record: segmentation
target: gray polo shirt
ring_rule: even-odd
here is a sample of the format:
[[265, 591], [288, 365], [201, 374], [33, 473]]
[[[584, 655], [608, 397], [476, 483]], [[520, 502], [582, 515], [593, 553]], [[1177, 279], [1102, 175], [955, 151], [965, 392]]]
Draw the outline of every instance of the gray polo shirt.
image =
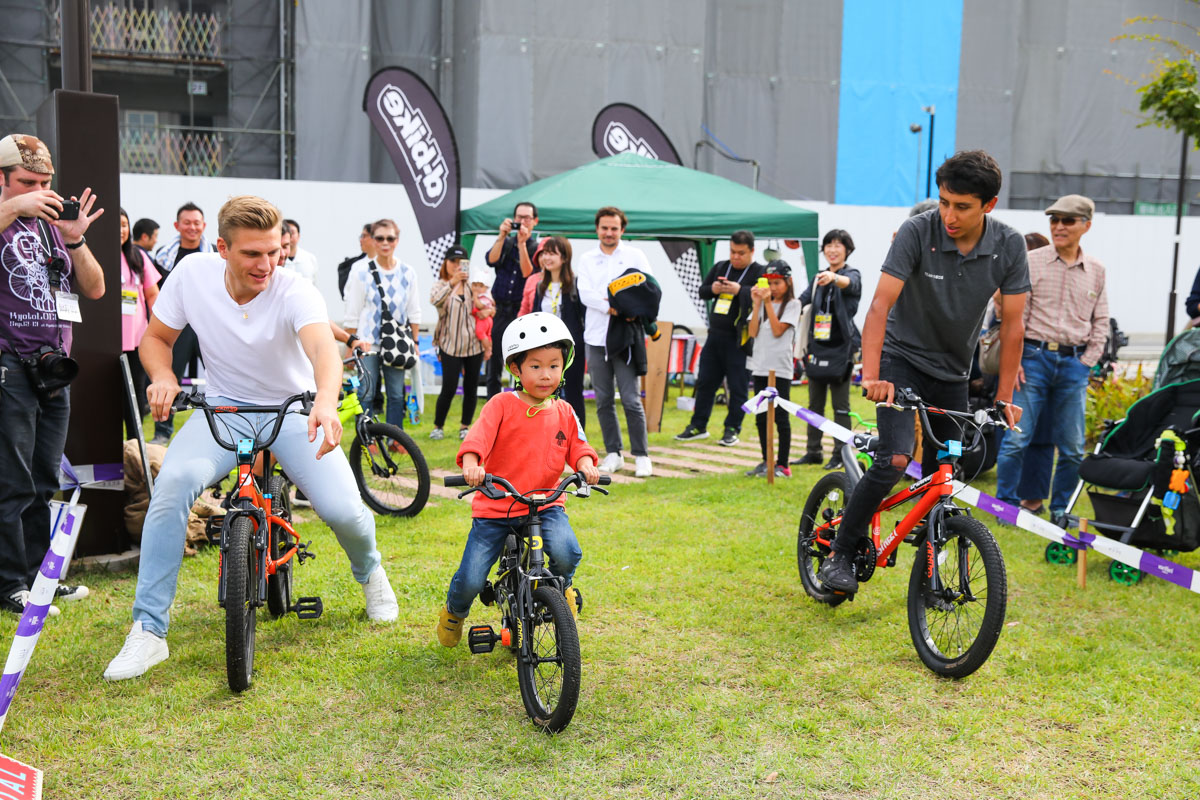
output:
[[1005, 295], [1028, 293], [1031, 288], [1024, 238], [1011, 227], [986, 214], [984, 233], [972, 251], [964, 257], [946, 232], [936, 208], [905, 220], [897, 233], [881, 270], [906, 283], [888, 317], [882, 352], [906, 360], [922, 372], [944, 381], [967, 380], [988, 301], [998, 288]]

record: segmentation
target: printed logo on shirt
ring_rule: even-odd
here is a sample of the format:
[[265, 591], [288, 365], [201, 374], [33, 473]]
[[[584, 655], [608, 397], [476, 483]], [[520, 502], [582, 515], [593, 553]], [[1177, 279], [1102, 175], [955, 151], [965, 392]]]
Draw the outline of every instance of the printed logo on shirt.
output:
[[923, 274], [930, 278], [938, 280], [944, 280], [944, 275], [936, 274], [928, 272], [924, 272]]
[[563, 431], [559, 430], [555, 437], [555, 441], [557, 446], [562, 447], [566, 445], [566, 440], [567, 438]]
[[[33, 231], [18, 231], [0, 253], [0, 260], [7, 275], [9, 287], [13, 295], [29, 304], [36, 311], [49, 314], [56, 313], [56, 304], [50, 287], [45, 263], [47, 259], [39, 235]], [[66, 265], [60, 278], [59, 290], [70, 291], [70, 261], [65, 258]], [[55, 254], [64, 257], [63, 252], [59, 251]]]

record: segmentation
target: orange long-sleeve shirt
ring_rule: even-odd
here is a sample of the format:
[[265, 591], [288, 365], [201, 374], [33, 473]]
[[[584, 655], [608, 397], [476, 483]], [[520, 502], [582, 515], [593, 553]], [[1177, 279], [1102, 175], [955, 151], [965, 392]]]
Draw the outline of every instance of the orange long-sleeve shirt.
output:
[[[576, 471], [580, 459], [586, 455], [598, 461], [597, 453], [588, 443], [569, 403], [557, 398], [547, 407], [530, 417], [527, 412], [530, 408], [515, 392], [504, 392], [496, 395], [485, 404], [478, 419], [461, 445], [457, 455], [457, 464], [461, 467], [465, 453], [475, 453], [488, 473], [503, 477], [521, 492], [555, 488], [565, 467]], [[492, 500], [477, 492], [473, 497], [472, 512], [473, 517], [503, 518], [528, 514], [527, 507], [508, 498]], [[553, 505], [565, 505], [561, 496]]]

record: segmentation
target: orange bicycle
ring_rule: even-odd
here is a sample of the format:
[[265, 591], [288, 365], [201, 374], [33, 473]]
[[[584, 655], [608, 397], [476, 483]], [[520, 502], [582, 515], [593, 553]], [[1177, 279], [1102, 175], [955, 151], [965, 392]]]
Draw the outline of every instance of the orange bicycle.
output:
[[[290, 407], [300, 402], [302, 414], [309, 414], [314, 394], [307, 392], [292, 396], [279, 405], [212, 406], [200, 395], [180, 395], [175, 410], [202, 409], [213, 437], [220, 446], [237, 454], [236, 482], [223, 503], [227, 513], [211, 520], [211, 525], [219, 527], [219, 563], [218, 602], [226, 613], [226, 664], [228, 684], [233, 692], [244, 691], [252, 682], [257, 608], [265, 604], [273, 618], [294, 611], [300, 619], [319, 619], [324, 609], [320, 597], [293, 598], [293, 566], [314, 556], [291, 525], [289, 484], [283, 475], [277, 474], [268, 450], [277, 437]], [[255, 429], [255, 436], [229, 441], [218, 432], [218, 415], [254, 413], [275, 414], [274, 425], [268, 423]]]
[[[981, 446], [989, 426], [1005, 426], [1001, 407], [969, 413], [931, 407], [909, 390], [901, 391], [893, 408], [917, 412], [924, 430], [924, 446], [938, 448], [939, 469], [883, 501], [872, 517], [870, 536], [862, 541], [855, 556], [856, 576], [861, 583], [869, 580], [877, 568], [895, 567], [897, 551], [902, 540], [918, 548], [910, 576], [907, 599], [908, 621], [914, 647], [925, 665], [939, 675], [958, 678], [973, 673], [988, 659], [998, 640], [1006, 615], [1007, 581], [1004, 559], [993, 535], [983, 524], [953, 502], [955, 490], [954, 468], [964, 451], [963, 440], [939, 441], [930, 430], [928, 414], [940, 415], [957, 423], [968, 452]], [[857, 434], [842, 447], [844, 471], [829, 473], [820, 479], [809, 494], [798, 526], [797, 557], [801, 582], [810, 597], [833, 607], [854, 596], [824, 587], [817, 574], [821, 564], [828, 556], [842, 518], [845, 500], [863, 473], [856, 457], [861, 451], [874, 451], [879, 437]], [[881, 538], [881, 514], [913, 499], [917, 503], [885, 537]]]

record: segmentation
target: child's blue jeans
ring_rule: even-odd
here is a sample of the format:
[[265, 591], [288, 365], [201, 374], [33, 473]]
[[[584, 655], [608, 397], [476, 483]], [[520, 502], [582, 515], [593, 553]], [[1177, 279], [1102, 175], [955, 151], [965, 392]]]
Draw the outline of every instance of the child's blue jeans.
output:
[[[487, 579], [489, 571], [499, 558], [508, 534], [518, 532], [513, 520], [498, 518], [474, 518], [459, 568], [450, 582], [446, 604], [448, 611], [457, 617], [464, 618], [468, 615], [472, 602], [482, 589]], [[548, 567], [553, 574], [564, 577], [568, 586], [582, 555], [580, 547], [563, 507], [555, 506], [540, 511], [544, 549], [548, 559]]]

